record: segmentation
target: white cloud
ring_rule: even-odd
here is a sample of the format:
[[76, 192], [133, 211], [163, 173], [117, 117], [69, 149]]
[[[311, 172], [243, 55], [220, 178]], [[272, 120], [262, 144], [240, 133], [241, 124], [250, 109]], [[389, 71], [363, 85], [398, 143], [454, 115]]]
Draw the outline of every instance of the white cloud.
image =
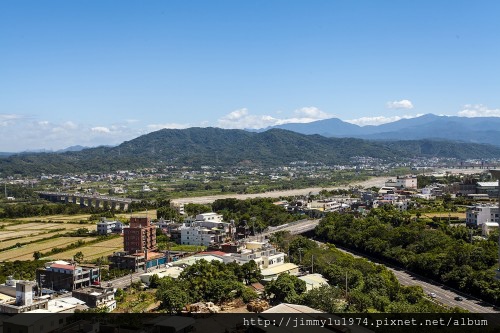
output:
[[109, 128], [101, 126], [97, 126], [99, 127], [93, 127], [92, 126], [91, 131], [97, 133], [102, 133], [107, 134], [111, 133], [111, 130]]
[[65, 129], [72, 130], [76, 129], [78, 127], [74, 122], [70, 121], [67, 121], [62, 124], [62, 125]]
[[463, 107], [463, 110], [458, 112], [458, 115], [464, 117], [500, 117], [500, 109], [490, 109], [486, 106], [481, 104], [473, 105], [468, 104]]
[[379, 125], [396, 121], [403, 119], [409, 119], [418, 117], [422, 115], [423, 114], [419, 114], [415, 115], [409, 115], [397, 116], [387, 117], [383, 116], [367, 117], [363, 117], [355, 119], [347, 120], [344, 121], [361, 126], [372, 125]]
[[49, 125], [50, 124], [49, 121], [39, 121], [37, 122], [38, 124], [39, 125], [44, 127]]
[[12, 124], [15, 123], [16, 120], [23, 118], [23, 116], [22, 115], [14, 114], [0, 114], [0, 126], [7, 126]]
[[294, 111], [292, 117], [284, 118], [278, 118], [268, 115], [251, 115], [246, 108], [239, 109], [231, 112], [218, 120], [217, 125], [222, 128], [251, 129], [257, 129], [289, 123], [306, 123], [333, 117], [333, 116], [315, 107], [304, 107]]
[[413, 105], [411, 101], [406, 99], [402, 99], [404, 100], [396, 101], [390, 101], [386, 103], [387, 108], [392, 109], [413, 109], [414, 106]]
[[148, 131], [155, 131], [163, 129], [181, 129], [188, 128], [189, 124], [168, 123], [167, 123], [163, 124], [151, 124], [146, 127], [150, 130]]
[[333, 116], [315, 107], [304, 107], [302, 108], [294, 111], [294, 114], [299, 117], [303, 115], [303, 119], [309, 119], [320, 120], [330, 118]]

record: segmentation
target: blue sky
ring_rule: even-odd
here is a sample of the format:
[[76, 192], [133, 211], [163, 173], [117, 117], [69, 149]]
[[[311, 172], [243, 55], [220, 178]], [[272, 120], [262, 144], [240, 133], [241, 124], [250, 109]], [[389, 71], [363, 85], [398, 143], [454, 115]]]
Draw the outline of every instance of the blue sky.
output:
[[377, 124], [427, 113], [467, 116], [500, 116], [500, 1], [363, 1], [317, 0], [312, 2], [275, 0], [230, 1], [29, 1], [0, 1], [0, 151], [16, 151], [28, 149], [58, 149], [77, 144], [90, 146], [118, 143], [158, 129], [213, 126], [227, 128], [260, 128], [288, 122], [305, 122], [334, 117], [361, 125]]

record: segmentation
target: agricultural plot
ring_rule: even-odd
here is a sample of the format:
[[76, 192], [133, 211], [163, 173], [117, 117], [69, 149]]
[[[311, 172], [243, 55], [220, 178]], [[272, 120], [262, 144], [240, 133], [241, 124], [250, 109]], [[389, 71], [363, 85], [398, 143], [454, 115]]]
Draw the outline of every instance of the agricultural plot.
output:
[[49, 259], [64, 259], [68, 260], [72, 259], [74, 255], [78, 252], [82, 252], [84, 256], [84, 260], [91, 260], [110, 255], [114, 252], [123, 251], [123, 237], [107, 240], [94, 244], [51, 255]]
[[91, 215], [89, 214], [81, 214], [77, 215], [55, 215], [41, 216], [22, 218], [17, 219], [17, 220], [22, 221], [45, 221], [50, 222], [48, 221], [68, 222], [72, 222], [87, 221], [88, 219]]
[[0, 248], [5, 248], [16, 245], [18, 243], [23, 243], [30, 242], [50, 237], [58, 233], [47, 233], [45, 234], [41, 234], [35, 235], [31, 234], [23, 237], [24, 238], [19, 238], [8, 240], [2, 241], [0, 244]]
[[1, 252], [0, 253], [0, 261], [30, 260], [34, 259], [33, 258], [33, 254], [35, 251], [39, 251], [43, 253], [47, 252], [56, 247], [64, 247], [79, 240], [88, 241], [95, 239], [91, 237], [58, 237], [60, 238], [51, 239], [31, 244]]
[[[44, 234], [47, 235], [40, 238], [48, 237], [51, 235], [46, 233], [52, 230], [60, 229], [64, 228], [66, 230], [60, 232], [67, 232], [77, 230], [77, 229], [86, 227], [90, 230], [93, 230], [92, 226], [76, 224], [48, 223], [38, 222], [34, 222], [30, 223], [25, 223], [21, 224], [7, 225], [4, 229], [0, 230], [0, 242], [3, 242], [0, 246], [2, 248], [8, 247], [3, 243], [20, 237], [29, 238]], [[27, 241], [24, 238], [23, 241]]]

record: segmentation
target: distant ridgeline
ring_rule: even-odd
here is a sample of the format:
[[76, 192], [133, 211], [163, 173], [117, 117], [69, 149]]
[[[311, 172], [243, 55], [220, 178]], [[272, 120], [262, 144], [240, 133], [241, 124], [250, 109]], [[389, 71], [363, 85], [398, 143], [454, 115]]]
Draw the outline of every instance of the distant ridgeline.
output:
[[165, 129], [147, 134], [113, 147], [100, 147], [61, 153], [27, 153], [0, 158], [0, 171], [2, 176], [15, 174], [28, 175], [37, 175], [43, 173], [98, 172], [108, 172], [123, 169], [132, 169], [162, 165], [173, 165], [198, 167], [203, 165], [226, 166], [248, 165], [253, 166], [283, 166], [295, 161], [305, 161], [329, 165], [348, 164], [351, 158], [357, 156], [371, 157], [389, 161], [400, 161], [405, 158], [431, 157], [455, 158], [460, 160], [500, 158], [500, 147], [481, 144], [466, 143], [438, 140], [389, 141], [372, 141], [348, 138], [329, 138], [318, 135], [306, 135], [280, 129], [272, 129], [261, 133], [215, 128], [191, 128], [181, 130]]

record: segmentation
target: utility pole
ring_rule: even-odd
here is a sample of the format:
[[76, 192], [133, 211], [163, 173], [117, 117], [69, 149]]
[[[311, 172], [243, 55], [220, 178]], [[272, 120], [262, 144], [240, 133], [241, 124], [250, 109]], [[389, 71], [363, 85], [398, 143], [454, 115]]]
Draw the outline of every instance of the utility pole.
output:
[[345, 283], [346, 299], [347, 301], [348, 295], [348, 283], [347, 276], [347, 272], [346, 270]]
[[311, 255], [312, 260], [311, 273], [312, 274], [314, 274], [314, 255]]
[[132, 293], [132, 289], [131, 291], [132, 287], [132, 280], [133, 282], [132, 273], [133, 272], [131, 269], [130, 274], [130, 285], [129, 290], [130, 288], [130, 293]]

